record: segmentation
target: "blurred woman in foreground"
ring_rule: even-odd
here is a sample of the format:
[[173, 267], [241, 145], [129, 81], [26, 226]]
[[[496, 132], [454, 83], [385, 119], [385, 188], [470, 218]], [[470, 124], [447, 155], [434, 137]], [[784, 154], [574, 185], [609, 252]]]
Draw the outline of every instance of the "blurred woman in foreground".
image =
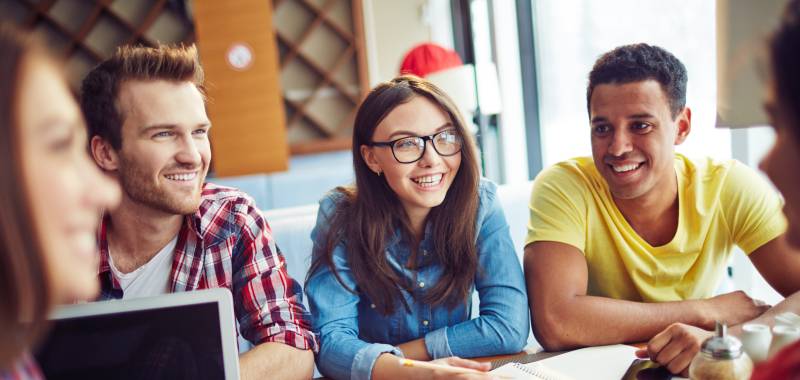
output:
[[7, 25], [0, 24], [0, 379], [41, 379], [41, 373], [28, 352], [38, 337], [42, 335], [48, 313], [55, 304], [93, 298], [98, 291], [95, 231], [102, 209], [116, 205], [120, 196], [116, 184], [105, 178], [89, 158], [86, 149], [86, 132], [82, 116], [57, 64], [42, 48], [27, 36]]
[[[781, 23], [769, 41], [769, 53], [771, 78], [765, 108], [775, 131], [776, 138], [773, 146], [761, 163], [761, 168], [780, 191], [785, 199], [784, 211], [789, 224], [786, 234], [787, 242], [796, 248], [800, 248], [800, 180], [795, 170], [800, 159], [800, 69], [800, 0], [790, 0], [785, 9]], [[758, 366], [753, 374], [752, 379], [796, 379], [800, 374], [800, 341], [782, 350], [769, 361]]]

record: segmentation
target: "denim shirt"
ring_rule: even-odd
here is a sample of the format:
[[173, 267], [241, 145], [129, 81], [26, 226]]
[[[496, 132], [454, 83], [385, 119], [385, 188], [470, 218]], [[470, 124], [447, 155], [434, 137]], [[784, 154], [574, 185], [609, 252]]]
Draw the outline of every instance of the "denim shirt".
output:
[[[318, 368], [324, 374], [335, 379], [370, 379], [374, 363], [383, 352], [403, 357], [403, 353], [396, 345], [424, 337], [428, 355], [434, 359], [451, 356], [474, 357], [515, 353], [522, 350], [527, 340], [530, 323], [524, 280], [505, 217], [496, 195], [496, 184], [482, 178], [479, 189], [480, 199], [477, 218], [478, 273], [474, 276], [473, 287], [479, 294], [480, 316], [471, 320], [471, 299], [451, 310], [445, 305], [432, 306], [418, 301], [425, 292], [438, 281], [443, 268], [428, 257], [433, 244], [430, 226], [426, 226], [424, 238], [420, 244], [414, 296], [403, 289], [402, 293], [410, 307], [410, 314], [401, 304], [391, 315], [385, 316], [379, 313], [365, 295], [354, 294], [342, 286], [328, 267], [324, 266], [311, 275], [305, 285], [312, 315], [313, 327], [320, 339], [321, 346], [317, 359]], [[323, 254], [324, 241], [329, 219], [342, 195], [332, 192], [321, 200], [316, 225], [311, 234], [314, 245], [314, 256]], [[386, 253], [390, 267], [410, 281], [414, 281], [415, 272], [404, 265], [410, 257], [410, 248], [397, 231], [387, 246]], [[333, 261], [343, 282], [351, 289], [358, 289], [346, 258], [346, 246], [341, 243], [334, 248]]]

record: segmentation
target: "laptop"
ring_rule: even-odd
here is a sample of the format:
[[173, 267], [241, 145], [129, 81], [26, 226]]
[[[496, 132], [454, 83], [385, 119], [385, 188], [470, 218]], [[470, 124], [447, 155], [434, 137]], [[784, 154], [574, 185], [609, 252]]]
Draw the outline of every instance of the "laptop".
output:
[[236, 327], [230, 290], [222, 288], [215, 288], [139, 299], [106, 301], [66, 306], [58, 309], [51, 317], [51, 331], [39, 346], [35, 356], [46, 378], [51, 380], [66, 379], [121, 379], [125, 380], [150, 379], [238, 379], [239, 375]]

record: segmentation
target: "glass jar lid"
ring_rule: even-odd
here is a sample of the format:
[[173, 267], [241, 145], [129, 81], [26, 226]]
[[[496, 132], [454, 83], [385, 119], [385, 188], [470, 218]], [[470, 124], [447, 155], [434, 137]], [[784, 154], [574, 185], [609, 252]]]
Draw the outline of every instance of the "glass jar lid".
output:
[[727, 326], [717, 320], [715, 330], [715, 335], [705, 340], [701, 347], [701, 352], [707, 356], [716, 359], [738, 359], [742, 354], [742, 344], [737, 338], [727, 334]]

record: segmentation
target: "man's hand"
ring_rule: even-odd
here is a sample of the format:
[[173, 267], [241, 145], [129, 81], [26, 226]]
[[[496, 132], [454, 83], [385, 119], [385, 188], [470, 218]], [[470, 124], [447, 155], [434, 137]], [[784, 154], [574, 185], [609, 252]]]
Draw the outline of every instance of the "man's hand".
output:
[[688, 369], [694, 356], [699, 352], [702, 342], [713, 335], [713, 333], [693, 326], [680, 323], [676, 323], [671, 325], [665, 330], [652, 338], [649, 342], [646, 349], [636, 351], [637, 358], [649, 358], [665, 367], [673, 374], [679, 374], [684, 377], [688, 377]]
[[753, 320], [768, 310], [771, 307], [760, 300], [751, 298], [744, 292], [740, 290], [733, 292], [720, 295], [704, 301], [708, 309], [706, 313], [709, 317], [701, 327], [706, 329], [713, 330], [717, 321], [723, 322], [729, 326], [735, 325]]

